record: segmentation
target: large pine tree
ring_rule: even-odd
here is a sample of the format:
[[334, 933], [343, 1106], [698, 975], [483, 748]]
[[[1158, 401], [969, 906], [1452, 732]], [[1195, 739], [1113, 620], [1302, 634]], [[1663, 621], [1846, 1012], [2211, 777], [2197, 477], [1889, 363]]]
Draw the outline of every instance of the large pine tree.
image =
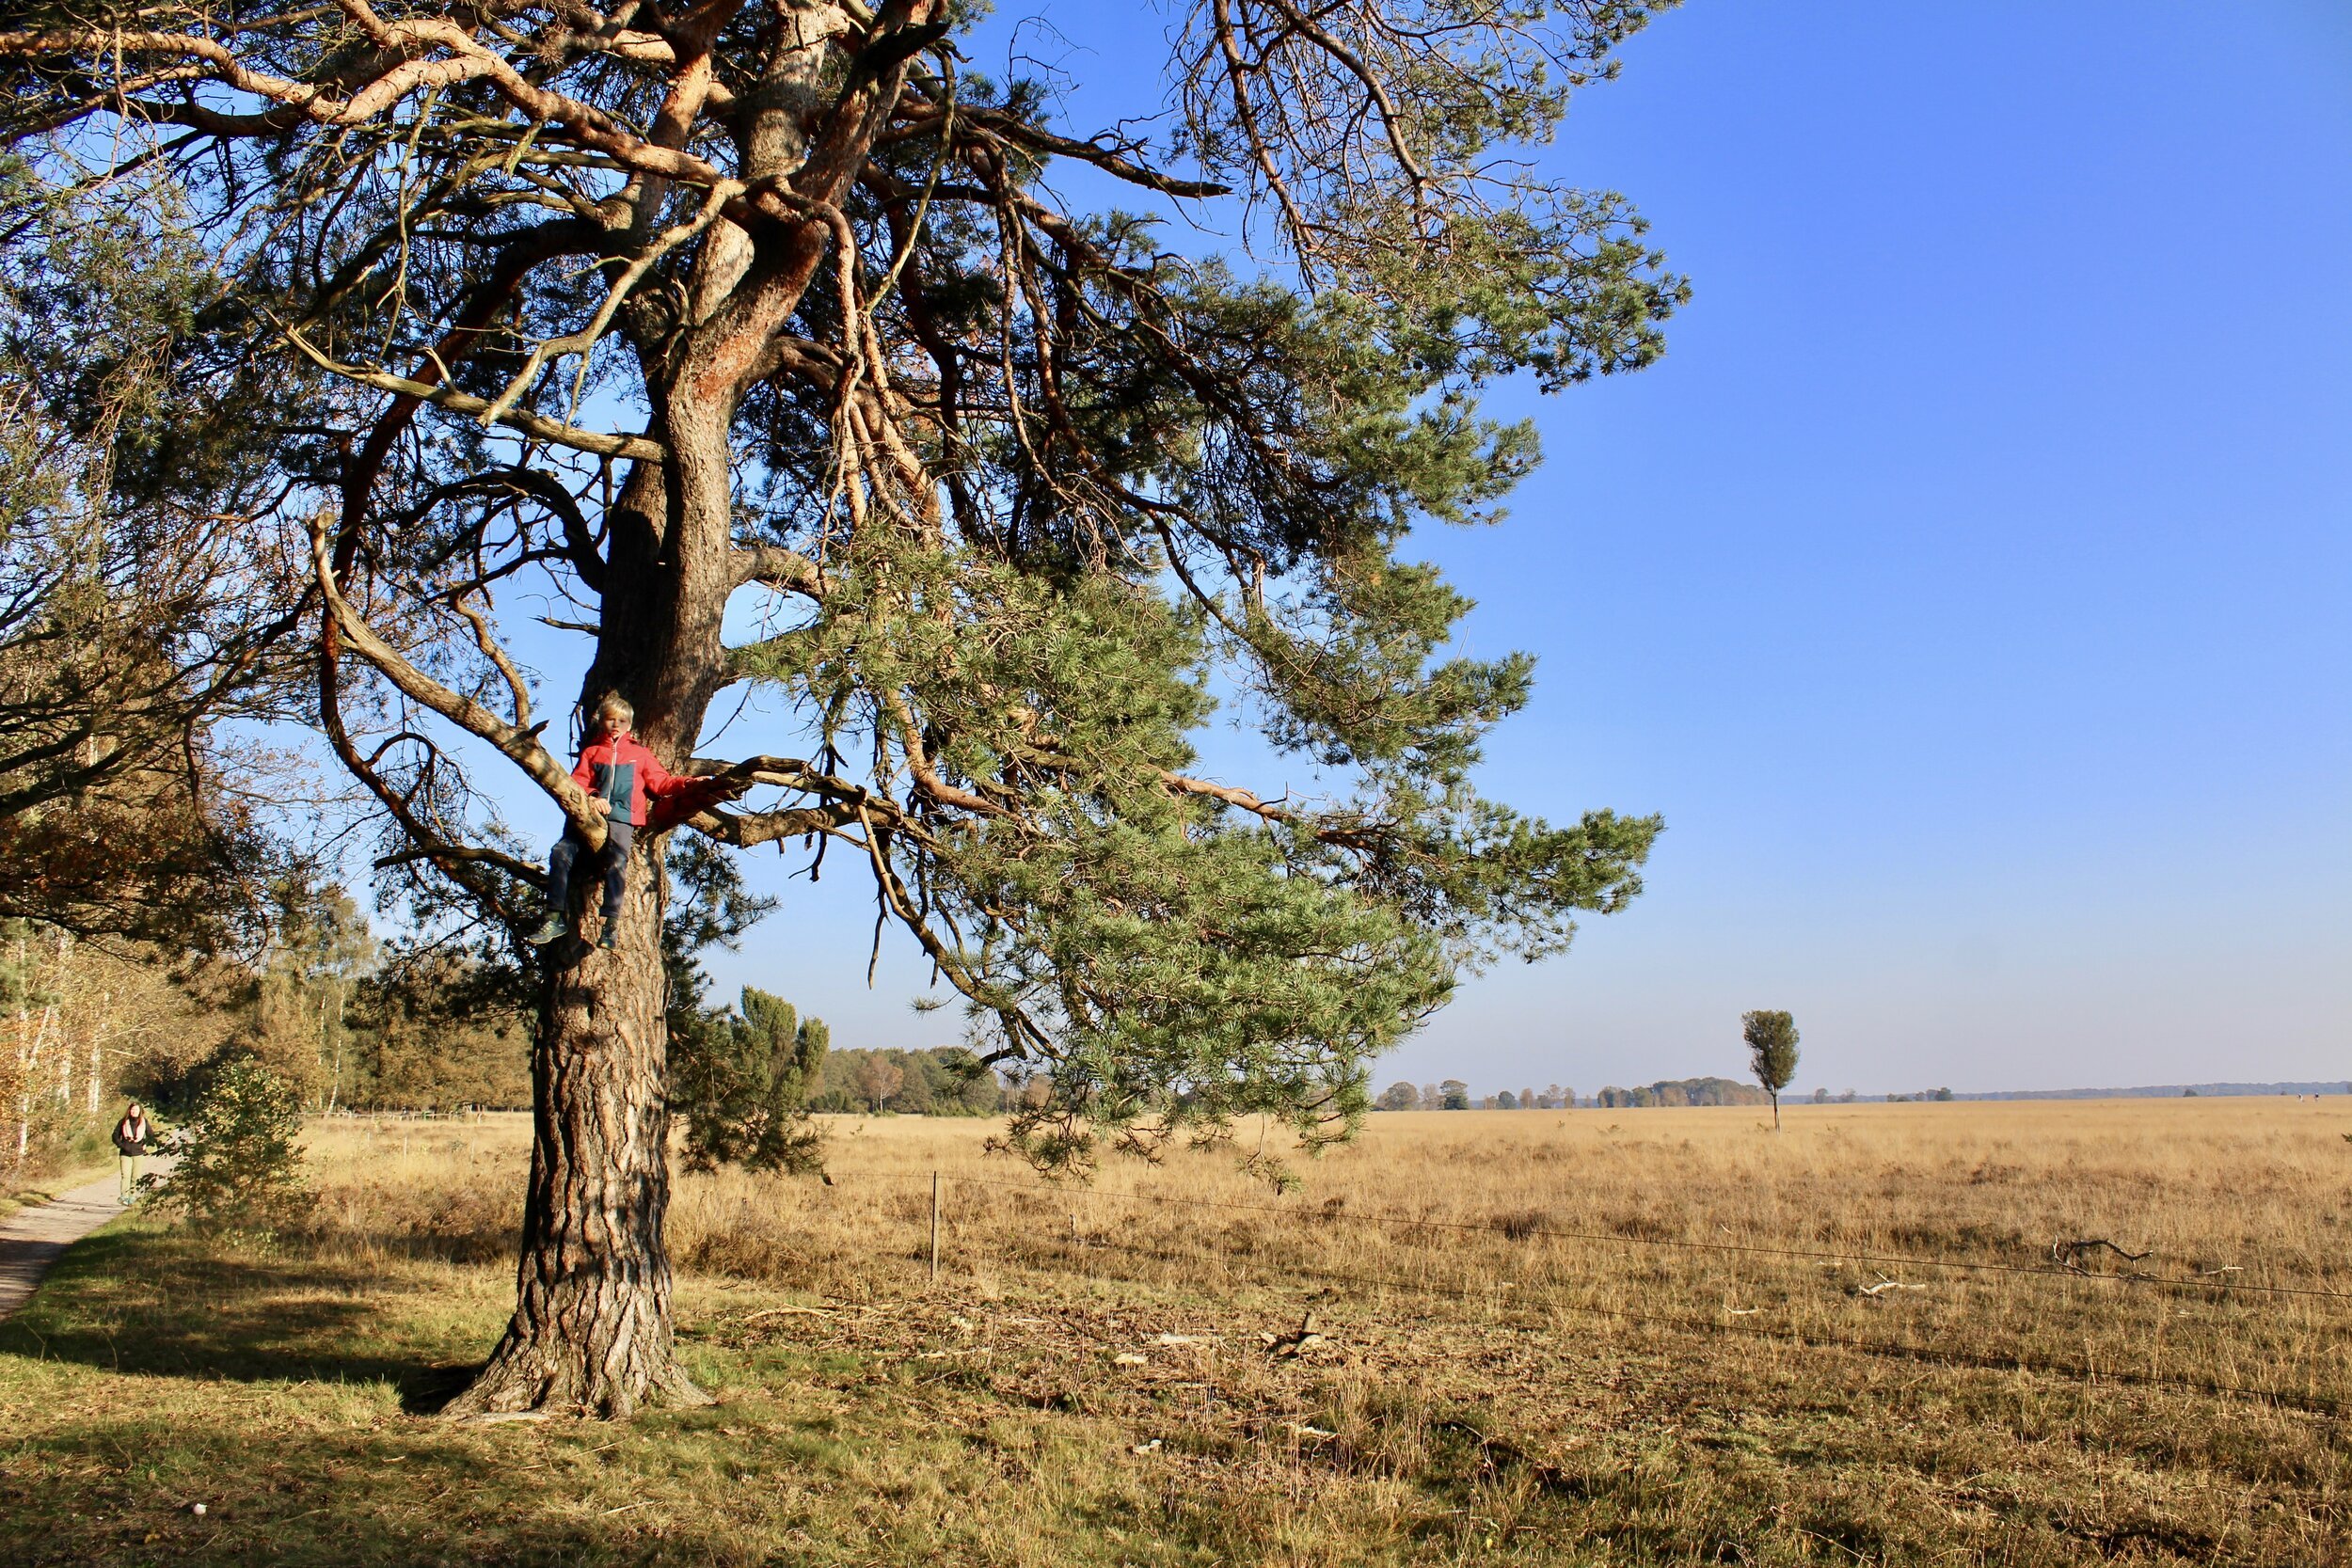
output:
[[[1555, 827], [1480, 798], [1470, 781], [1484, 731], [1526, 702], [1531, 662], [1447, 656], [1465, 600], [1398, 547], [1416, 521], [1480, 522], [1536, 461], [1531, 432], [1479, 417], [1480, 387], [1525, 372], [1547, 388], [1649, 363], [1681, 293], [1623, 199], [1544, 184], [1517, 162], [1655, 7], [1607, 0], [1197, 0], [1170, 11], [1168, 114], [1083, 140], [1055, 126], [1046, 90], [969, 69], [952, 0], [339, 0], [81, 1], [11, 8], [7, 135], [49, 186], [145, 192], [145, 222], [179, 226], [206, 248], [219, 286], [177, 360], [188, 407], [229, 406], [285, 480], [274, 515], [309, 531], [321, 730], [400, 835], [393, 863], [518, 929], [539, 874], [468, 784], [455, 731], [487, 742], [601, 841], [506, 640], [508, 613], [543, 606], [594, 649], [581, 696], [618, 690], [670, 766], [761, 790], [748, 809], [711, 802], [639, 837], [616, 950], [565, 949], [544, 967], [534, 1064], [537, 1126], [516, 1316], [459, 1413], [548, 1408], [624, 1415], [647, 1399], [696, 1400], [672, 1352], [661, 926], [666, 831], [850, 856], [892, 922], [966, 999], [990, 1060], [1032, 1081], [1012, 1132], [1034, 1160], [1065, 1164], [1267, 1112], [1321, 1139], [1355, 1124], [1371, 1059], [1443, 1002], [1465, 965], [1564, 946], [1576, 912], [1621, 906], [1659, 825], [1597, 810]], [[1205, 776], [1192, 748], [1216, 694], [1314, 770], [1312, 800]], [[697, 757], [719, 695], [746, 681], [766, 689], [773, 737], [760, 756]], [[1244, 251], [1221, 261], [1170, 252], [1168, 212], [1240, 225]], [[1070, 203], [1044, 178], [1059, 162], [1163, 216]], [[739, 595], [759, 597], [758, 637], [722, 637]]]

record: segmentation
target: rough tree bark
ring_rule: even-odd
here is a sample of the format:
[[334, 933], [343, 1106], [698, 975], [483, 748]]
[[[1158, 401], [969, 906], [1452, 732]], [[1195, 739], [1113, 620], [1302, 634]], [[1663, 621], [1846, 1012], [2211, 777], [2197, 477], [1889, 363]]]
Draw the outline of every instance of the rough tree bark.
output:
[[[671, 1267], [663, 1233], [670, 1194], [666, 981], [660, 943], [666, 895], [662, 822], [642, 825], [630, 856], [615, 949], [601, 948], [600, 878], [577, 876], [571, 892], [580, 946], [559, 949], [544, 984], [533, 1048], [534, 1139], [514, 1317], [481, 1377], [444, 1412], [454, 1419], [548, 1409], [625, 1419], [643, 1403], [709, 1403], [675, 1360]], [[615, 509], [597, 649], [580, 694], [584, 709], [608, 691], [625, 695], [638, 710], [638, 736], [675, 770], [686, 762], [726, 666], [720, 627], [733, 582], [730, 569], [728, 428], [736, 388], [721, 388], [718, 409], [695, 389], [676, 385], [693, 360], [674, 354], [650, 389], [668, 456], [634, 467]]]
[[[569, 1410], [624, 1419], [644, 1403], [709, 1403], [676, 1362], [672, 1314], [673, 1277], [663, 1233], [669, 1196], [666, 1023], [659, 936], [666, 894], [659, 835], [649, 835], [633, 849], [617, 950], [588, 949], [579, 959], [551, 970], [532, 1053], [534, 1134], [515, 1314], [486, 1368], [444, 1414], [462, 1418], [528, 1411]], [[598, 934], [596, 879], [583, 877], [577, 894], [590, 906], [582, 934], [592, 942]]]
[[[514, 1318], [478, 1381], [444, 1411], [454, 1419], [548, 1409], [625, 1419], [643, 1403], [709, 1403], [675, 1360], [671, 1267], [663, 1235], [670, 1193], [666, 982], [660, 944], [666, 899], [665, 833], [644, 826], [632, 848], [615, 949], [601, 949], [600, 879], [576, 876], [571, 895], [581, 947], [560, 950], [544, 985], [533, 1047], [534, 1140]], [[598, 649], [581, 695], [583, 707], [616, 690], [639, 708], [639, 736], [673, 768], [686, 761], [724, 666], [719, 629], [729, 591], [725, 420], [664, 420], [670, 462], [638, 465], [617, 512]], [[675, 409], [683, 399], [657, 393], [657, 404]]]
[[[660, 940], [666, 893], [662, 832], [642, 831], [631, 857], [617, 950], [594, 947], [550, 969], [533, 1041], [534, 1141], [514, 1317], [485, 1371], [444, 1413], [456, 1419], [533, 1411], [566, 1411], [621, 1419], [644, 1403], [708, 1403], [675, 1360], [671, 1271], [663, 1231], [669, 1199], [666, 991]], [[635, 706], [639, 737], [675, 771], [689, 760], [710, 703], [728, 676], [721, 626], [738, 578], [733, 556], [731, 423], [771, 339], [811, 283], [833, 235], [813, 219], [756, 248], [730, 224], [703, 253], [692, 325], [661, 352], [640, 355], [662, 458], [634, 463], [612, 514], [596, 653], [580, 692], [583, 709], [610, 691]], [[827, 40], [851, 26], [845, 8], [818, 3], [781, 14], [765, 82], [773, 108], [752, 116], [741, 137], [746, 179], [791, 177], [810, 199], [832, 203], [863, 161], [871, 129], [837, 151], [834, 169], [807, 169], [808, 144], [793, 116], [811, 112]], [[595, 942], [596, 878], [579, 877], [572, 892], [583, 938]], [[919, 23], [930, 7], [904, 8]]]

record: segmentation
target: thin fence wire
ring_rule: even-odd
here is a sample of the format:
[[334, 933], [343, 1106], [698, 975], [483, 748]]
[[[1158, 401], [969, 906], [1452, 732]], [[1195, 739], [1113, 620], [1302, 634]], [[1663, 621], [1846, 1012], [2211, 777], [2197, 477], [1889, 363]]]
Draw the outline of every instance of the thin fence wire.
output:
[[[1226, 1210], [1276, 1215], [1320, 1224], [1375, 1226], [1387, 1229], [1439, 1229], [1503, 1235], [1517, 1242], [1532, 1236], [1600, 1244], [1765, 1257], [1819, 1262], [1992, 1273], [2061, 1281], [2086, 1281], [2117, 1285], [2154, 1285], [2222, 1295], [2251, 1293], [2352, 1302], [2352, 1291], [2226, 1279], [2139, 1274], [2097, 1274], [2052, 1264], [2030, 1265], [1984, 1259], [1940, 1259], [1899, 1254], [1811, 1249], [1760, 1243], [1633, 1236], [1614, 1232], [1565, 1229], [1542, 1221], [1531, 1228], [1514, 1228], [1511, 1222], [1454, 1220], [1358, 1213], [1227, 1200], [1182, 1198], [1159, 1194], [1116, 1194], [1084, 1190], [1087, 1199], [1168, 1208]], [[956, 1175], [943, 1178], [950, 1182], [1065, 1200], [1074, 1194], [1070, 1188]]]
[[[1352, 1272], [1289, 1259], [1279, 1264], [1289, 1278], [1487, 1305], [1503, 1312], [1542, 1312], [1680, 1331], [1830, 1349], [1943, 1368], [2130, 1386], [2233, 1400], [2333, 1419], [2352, 1414], [2352, 1401], [2174, 1373], [1979, 1353], [1940, 1346], [1867, 1339], [1817, 1329], [1789, 1328], [1604, 1306], [1562, 1298], [1562, 1286], [1513, 1279], [1480, 1288]], [[2156, 1286], [2206, 1291], [2209, 1299], [2259, 1295], [2352, 1301], [2352, 1291], [2139, 1274], [2096, 1274], [2061, 1267], [1857, 1251], [1833, 1251], [1756, 1243], [1633, 1236], [1502, 1222], [1375, 1214], [1234, 1200], [1181, 1197], [1153, 1192], [1112, 1193], [1043, 1181], [1022, 1182], [958, 1173], [874, 1173], [857, 1180], [878, 1185], [930, 1183], [1001, 1191], [1047, 1202], [1057, 1212], [1069, 1211], [1073, 1201], [1262, 1214], [1318, 1225], [1343, 1225], [1394, 1230], [1435, 1229], [1500, 1235], [1518, 1243], [1533, 1237], [1631, 1247], [1841, 1264], [1959, 1270], [2065, 1283]], [[1041, 1252], [1069, 1264], [1107, 1252], [1178, 1264], [1249, 1262], [1236, 1251], [1206, 1244], [1188, 1250], [1146, 1246], [1096, 1236], [1067, 1243], [1029, 1237], [1023, 1243], [1033, 1261]]]
[[[1788, 1329], [1600, 1306], [1559, 1299], [1556, 1289], [1510, 1281], [1517, 1300], [1501, 1300], [1497, 1291], [1335, 1270], [1311, 1264], [1284, 1265], [1295, 1278], [1484, 1304], [1505, 1312], [1542, 1311], [1692, 1332], [1780, 1342], [1805, 1348], [1834, 1348], [1880, 1357], [1961, 1370], [2050, 1377], [2096, 1385], [2105, 1382], [2231, 1399], [2338, 1419], [2345, 1414], [2345, 1401], [2175, 1374], [1977, 1354], [1934, 1346], [1899, 1344], [1800, 1329]], [[1063, 1256], [1108, 1252], [1175, 1263], [1196, 1263], [1208, 1257], [1230, 1260], [1234, 1255], [1218, 1249], [1180, 1251], [1096, 1239], [1073, 1248], [1057, 1243], [1049, 1244]], [[1540, 1307], [1528, 1302], [1533, 1294], [1546, 1297]]]

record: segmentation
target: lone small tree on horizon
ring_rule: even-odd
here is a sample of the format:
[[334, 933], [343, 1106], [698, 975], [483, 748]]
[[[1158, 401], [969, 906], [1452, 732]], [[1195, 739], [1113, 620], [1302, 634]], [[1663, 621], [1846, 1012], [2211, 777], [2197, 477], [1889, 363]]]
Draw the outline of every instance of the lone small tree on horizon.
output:
[[1743, 1037], [1750, 1050], [1753, 1073], [1771, 1097], [1776, 1133], [1781, 1125], [1777, 1095], [1792, 1082], [1799, 1057], [1799, 1035], [1791, 1014], [1784, 1010], [1752, 1010], [1743, 1015]]

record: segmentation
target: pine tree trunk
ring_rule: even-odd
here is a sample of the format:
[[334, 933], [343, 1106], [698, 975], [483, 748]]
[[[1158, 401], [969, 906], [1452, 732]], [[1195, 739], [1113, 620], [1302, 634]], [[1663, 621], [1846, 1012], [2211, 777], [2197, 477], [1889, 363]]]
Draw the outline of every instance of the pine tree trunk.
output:
[[[675, 1360], [672, 1307], [673, 1279], [663, 1234], [668, 1198], [665, 984], [659, 942], [663, 899], [660, 837], [647, 837], [633, 853], [617, 950], [557, 948], [534, 1045], [534, 1140], [515, 1314], [486, 1369], [443, 1415], [459, 1418], [532, 1411], [625, 1419], [645, 1403], [707, 1404]], [[575, 895], [588, 906], [578, 927], [588, 943], [599, 935], [600, 879], [581, 876]]]
[[[643, 834], [635, 850], [618, 951], [555, 959], [534, 1048], [534, 1148], [515, 1317], [488, 1367], [446, 1413], [460, 1418], [544, 1409], [624, 1418], [644, 1402], [709, 1403], [675, 1361], [671, 1272], [662, 1231], [669, 1191], [665, 981], [660, 948], [662, 835]], [[596, 653], [583, 686], [583, 705], [611, 690], [633, 703], [639, 738], [675, 768], [692, 755], [709, 703], [730, 677], [721, 629], [734, 587], [732, 419], [772, 336], [782, 330], [827, 253], [831, 230], [812, 220], [792, 234], [750, 246], [723, 230], [697, 263], [691, 293], [693, 325], [659, 344], [640, 344], [650, 421], [666, 450], [662, 462], [635, 464], [609, 513]], [[743, 163], [747, 178], [787, 174], [809, 155], [801, 112], [818, 102], [828, 39], [850, 26], [848, 8], [834, 0], [782, 8]], [[800, 186], [810, 200], [840, 200], [865, 149], [843, 144], [829, 178]], [[592, 915], [577, 927], [593, 942], [599, 927]], [[928, 21], [930, 8], [914, 6], [908, 24]], [[595, 901], [584, 876], [575, 896]]]

